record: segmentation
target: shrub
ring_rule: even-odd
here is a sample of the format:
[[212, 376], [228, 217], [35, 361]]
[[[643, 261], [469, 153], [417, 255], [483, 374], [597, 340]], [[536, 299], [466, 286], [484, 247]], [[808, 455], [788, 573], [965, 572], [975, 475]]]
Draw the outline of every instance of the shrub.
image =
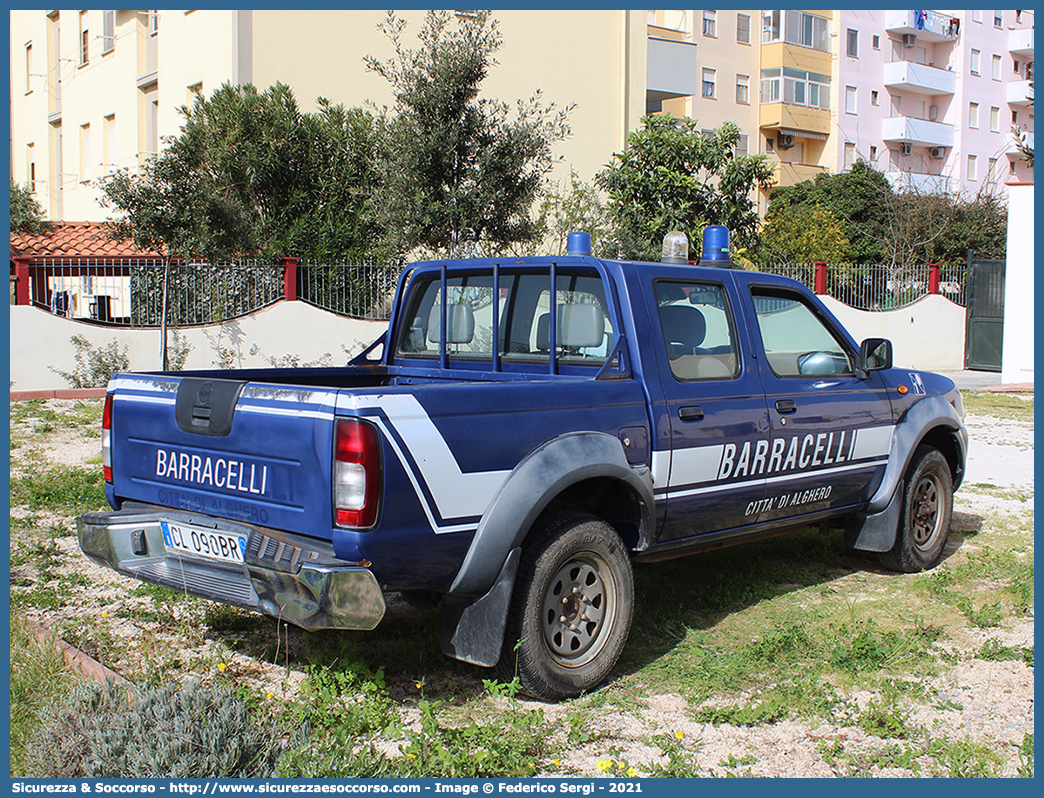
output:
[[273, 725], [264, 725], [249, 714], [247, 706], [226, 686], [202, 686], [196, 681], [144, 689], [132, 694], [110, 681], [104, 685], [86, 683], [74, 689], [65, 700], [42, 712], [41, 723], [26, 749], [27, 774], [36, 777], [79, 778], [211, 778], [264, 777], [272, 774], [275, 760], [284, 750], [280, 732]]
[[129, 370], [130, 364], [126, 345], [121, 350], [116, 339], [98, 350], [83, 335], [75, 335], [70, 338], [75, 350], [74, 357], [76, 364], [72, 372], [66, 372], [52, 367], [48, 368], [61, 376], [74, 388], [106, 387], [109, 380], [115, 373]]

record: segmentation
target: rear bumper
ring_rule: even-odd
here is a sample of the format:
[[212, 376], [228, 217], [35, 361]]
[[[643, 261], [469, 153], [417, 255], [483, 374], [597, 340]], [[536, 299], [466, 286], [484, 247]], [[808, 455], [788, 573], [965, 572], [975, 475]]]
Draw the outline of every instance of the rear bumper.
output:
[[[373, 574], [363, 565], [334, 558], [331, 545], [315, 540], [195, 513], [143, 505], [127, 506], [118, 512], [90, 512], [76, 518], [80, 548], [91, 560], [125, 575], [223, 603], [243, 607], [287, 621], [308, 630], [332, 628], [362, 630], [374, 629], [385, 613], [384, 595]], [[202, 528], [216, 529], [248, 539], [243, 565], [205, 559], [166, 550], [160, 520]]]

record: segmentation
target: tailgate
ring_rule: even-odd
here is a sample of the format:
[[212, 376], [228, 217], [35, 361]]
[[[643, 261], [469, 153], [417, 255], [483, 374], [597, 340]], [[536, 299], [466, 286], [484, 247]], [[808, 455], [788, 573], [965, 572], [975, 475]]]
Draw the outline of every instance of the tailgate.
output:
[[113, 490], [117, 500], [133, 500], [192, 511], [328, 539], [332, 528], [331, 462], [336, 390], [287, 387], [229, 380], [151, 376], [120, 376], [113, 382], [112, 442]]

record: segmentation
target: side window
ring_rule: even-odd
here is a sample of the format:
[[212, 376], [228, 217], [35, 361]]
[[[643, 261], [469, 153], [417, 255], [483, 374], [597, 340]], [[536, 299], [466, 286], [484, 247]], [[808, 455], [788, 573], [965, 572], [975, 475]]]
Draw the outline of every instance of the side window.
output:
[[675, 378], [684, 381], [732, 379], [738, 374], [738, 360], [731, 314], [723, 288], [717, 285], [674, 282], [656, 282], [655, 290], [662, 333], [671, 371]]
[[754, 289], [753, 304], [762, 340], [770, 367], [775, 375], [784, 378], [796, 378], [814, 376], [850, 376], [854, 373], [851, 359], [840, 342], [801, 297], [784, 292], [761, 291]]

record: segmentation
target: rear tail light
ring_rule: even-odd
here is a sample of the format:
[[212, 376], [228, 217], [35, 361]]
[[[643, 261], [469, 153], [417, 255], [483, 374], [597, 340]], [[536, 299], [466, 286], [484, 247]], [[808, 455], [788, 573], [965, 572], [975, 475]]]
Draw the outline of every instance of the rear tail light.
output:
[[355, 419], [337, 419], [335, 432], [333, 481], [334, 485], [334, 511], [336, 524], [343, 527], [366, 528], [374, 526], [377, 520], [380, 491], [380, 453], [377, 429], [369, 424]]
[[113, 476], [111, 454], [111, 438], [112, 416], [113, 394], [106, 394], [103, 408], [102, 423], [102, 455], [103, 473], [105, 481], [108, 483], [113, 483]]

